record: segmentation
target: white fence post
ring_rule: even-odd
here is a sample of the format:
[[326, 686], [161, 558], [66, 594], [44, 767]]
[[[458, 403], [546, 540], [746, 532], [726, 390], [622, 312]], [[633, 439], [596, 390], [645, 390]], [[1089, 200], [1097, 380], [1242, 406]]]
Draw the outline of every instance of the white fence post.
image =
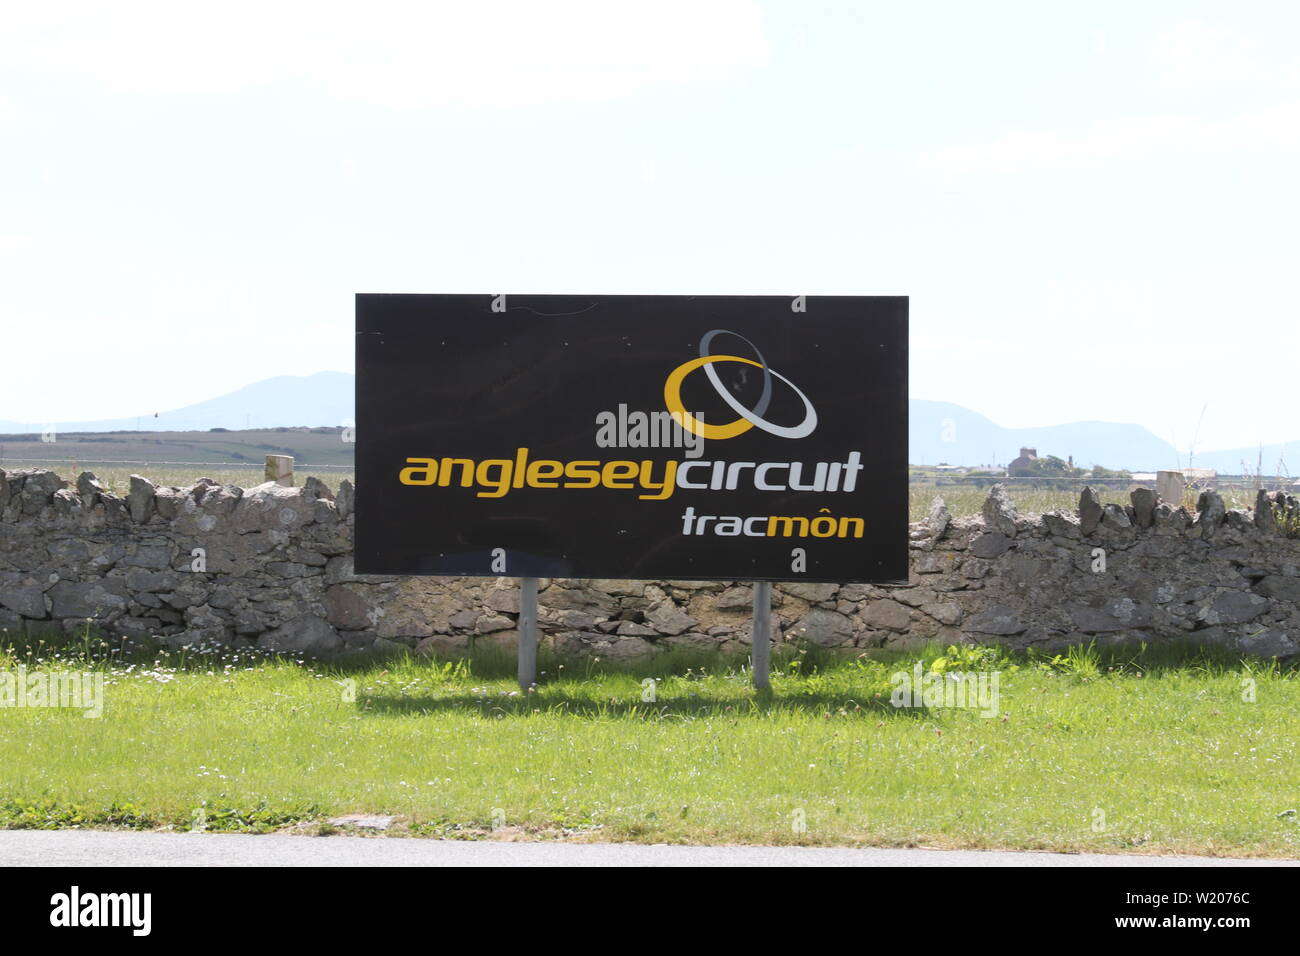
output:
[[267, 455], [265, 461], [265, 480], [274, 482], [281, 486], [292, 487], [294, 483], [293, 464], [295, 459], [291, 456], [279, 455]]

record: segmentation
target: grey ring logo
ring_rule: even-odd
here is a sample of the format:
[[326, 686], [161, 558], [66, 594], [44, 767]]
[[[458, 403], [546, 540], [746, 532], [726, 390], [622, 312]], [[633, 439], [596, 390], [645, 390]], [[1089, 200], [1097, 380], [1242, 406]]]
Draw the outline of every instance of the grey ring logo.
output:
[[[722, 334], [731, 335], [746, 343], [753, 351], [763, 372], [763, 387], [758, 401], [753, 409], [749, 409], [739, 402], [722, 383], [712, 363], [706, 364], [704, 370], [709, 380], [719, 395], [733, 411], [756, 427], [776, 436], [795, 439], [805, 437], [813, 432], [818, 422], [816, 411], [805, 394], [787, 378], [769, 367], [760, 350], [747, 338], [737, 333], [721, 329], [714, 329], [706, 333], [700, 340], [699, 354], [702, 359], [711, 356], [709, 348], [715, 337]], [[773, 377], [778, 378], [792, 389], [803, 402], [805, 410], [804, 420], [796, 426], [782, 426], [769, 422], [762, 417], [771, 402]]]

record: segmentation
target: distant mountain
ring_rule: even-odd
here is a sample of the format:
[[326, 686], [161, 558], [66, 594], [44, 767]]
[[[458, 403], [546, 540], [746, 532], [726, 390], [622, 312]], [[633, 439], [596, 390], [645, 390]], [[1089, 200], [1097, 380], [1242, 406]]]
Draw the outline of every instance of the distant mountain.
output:
[[[339, 426], [354, 416], [354, 376], [350, 373], [326, 371], [307, 376], [279, 376], [254, 383], [225, 395], [175, 410], [145, 409], [140, 416], [111, 420], [53, 423], [59, 432], [96, 432], [130, 430], [165, 431], [202, 431], [217, 427], [239, 429], [287, 426]], [[0, 421], [0, 434], [39, 431], [49, 423]]]
[[951, 403], [910, 399], [909, 461], [914, 464], [934, 465], [940, 463], [958, 465], [1005, 464], [1017, 456], [1021, 447], [1036, 448], [1039, 456], [1054, 455], [1063, 459], [1072, 456], [1077, 467], [1089, 467], [1099, 464], [1109, 468], [1144, 471], [1176, 468], [1180, 457], [1173, 446], [1139, 425], [1090, 421], [1029, 428], [1005, 428], [966, 408]]
[[[1196, 451], [1192, 465], [1199, 468], [1212, 468], [1222, 474], [1254, 474], [1257, 470], [1266, 475], [1286, 474], [1293, 475], [1300, 473], [1300, 440], [1286, 443], [1265, 445], [1259, 446], [1213, 451]], [[1182, 462], [1186, 465], [1186, 455]]]
[[[909, 460], [915, 464], [934, 465], [943, 462], [956, 465], [1005, 464], [1017, 456], [1021, 447], [1035, 447], [1041, 456], [1071, 457], [1079, 467], [1103, 466], [1138, 471], [1173, 469], [1188, 463], [1171, 445], [1140, 425], [1089, 421], [1030, 428], [1006, 428], [977, 413], [953, 403], [910, 399]], [[148, 431], [204, 431], [216, 427], [236, 429], [294, 426], [338, 426], [354, 417], [354, 375], [341, 372], [322, 372], [307, 376], [280, 376], [258, 382], [222, 396], [176, 410], [143, 413], [140, 418], [54, 423], [61, 432]], [[1258, 447], [1197, 452], [1193, 465], [1240, 474], [1243, 462], [1253, 471], [1259, 454]], [[1292, 472], [1300, 470], [1300, 441], [1264, 447], [1263, 462], [1265, 474], [1275, 472], [1279, 458], [1284, 456]], [[0, 433], [28, 433], [42, 429], [46, 423], [0, 422]]]

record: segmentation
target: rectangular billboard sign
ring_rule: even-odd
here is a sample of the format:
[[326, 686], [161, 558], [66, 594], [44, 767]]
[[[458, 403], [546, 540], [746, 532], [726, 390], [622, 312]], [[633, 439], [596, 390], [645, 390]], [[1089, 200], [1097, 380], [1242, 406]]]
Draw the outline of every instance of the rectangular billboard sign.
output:
[[680, 296], [359, 294], [356, 301], [356, 571], [360, 573], [592, 578], [894, 582], [907, 580], [907, 297]]

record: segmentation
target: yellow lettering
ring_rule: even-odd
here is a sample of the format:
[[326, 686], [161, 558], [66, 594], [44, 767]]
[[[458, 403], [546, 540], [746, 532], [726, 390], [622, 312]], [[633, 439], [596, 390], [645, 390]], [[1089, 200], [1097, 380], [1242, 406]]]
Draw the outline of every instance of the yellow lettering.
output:
[[[407, 485], [430, 485], [434, 483], [437, 472], [437, 465], [434, 459], [424, 458], [409, 458], [405, 460], [413, 466], [401, 470], [399, 477], [400, 482]], [[424, 463], [418, 468], [415, 463]], [[425, 476], [417, 479], [416, 474]]]
[[575, 461], [567, 463], [565, 470], [565, 478], [578, 479], [583, 483], [566, 482], [565, 487], [582, 488], [592, 488], [600, 485], [599, 461], [589, 460]]
[[495, 459], [485, 459], [478, 464], [475, 477], [479, 485], [490, 487], [493, 491], [481, 491], [476, 494], [480, 497], [503, 497], [511, 487], [511, 471], [513, 464], [511, 460]]
[[467, 488], [473, 486], [475, 463], [469, 459], [456, 459], [443, 457], [440, 462], [439, 468], [438, 483], [440, 487], [446, 487], [450, 485], [451, 481], [452, 470], [455, 465], [459, 465], [463, 468], [460, 485]]
[[560, 461], [546, 460], [537, 460], [529, 464], [527, 470], [527, 483], [530, 487], [543, 488], [555, 488], [559, 486], [558, 480], [564, 473], [564, 466]]
[[809, 524], [808, 519], [804, 517], [769, 516], [767, 536], [777, 536], [777, 528], [783, 523], [784, 530], [780, 536], [788, 537], [794, 534], [795, 526], [799, 527], [798, 536], [803, 537], [808, 536]]
[[665, 463], [665, 470], [663, 482], [656, 484], [651, 478], [652, 461], [642, 461], [640, 484], [647, 489], [659, 489], [660, 494], [642, 494], [637, 497], [646, 500], [663, 500], [669, 498], [675, 490], [675, 480], [678, 462], [670, 460]]
[[601, 484], [606, 488], [625, 489], [633, 487], [631, 480], [637, 476], [639, 470], [636, 462], [627, 461], [610, 461], [605, 464], [602, 471]]

